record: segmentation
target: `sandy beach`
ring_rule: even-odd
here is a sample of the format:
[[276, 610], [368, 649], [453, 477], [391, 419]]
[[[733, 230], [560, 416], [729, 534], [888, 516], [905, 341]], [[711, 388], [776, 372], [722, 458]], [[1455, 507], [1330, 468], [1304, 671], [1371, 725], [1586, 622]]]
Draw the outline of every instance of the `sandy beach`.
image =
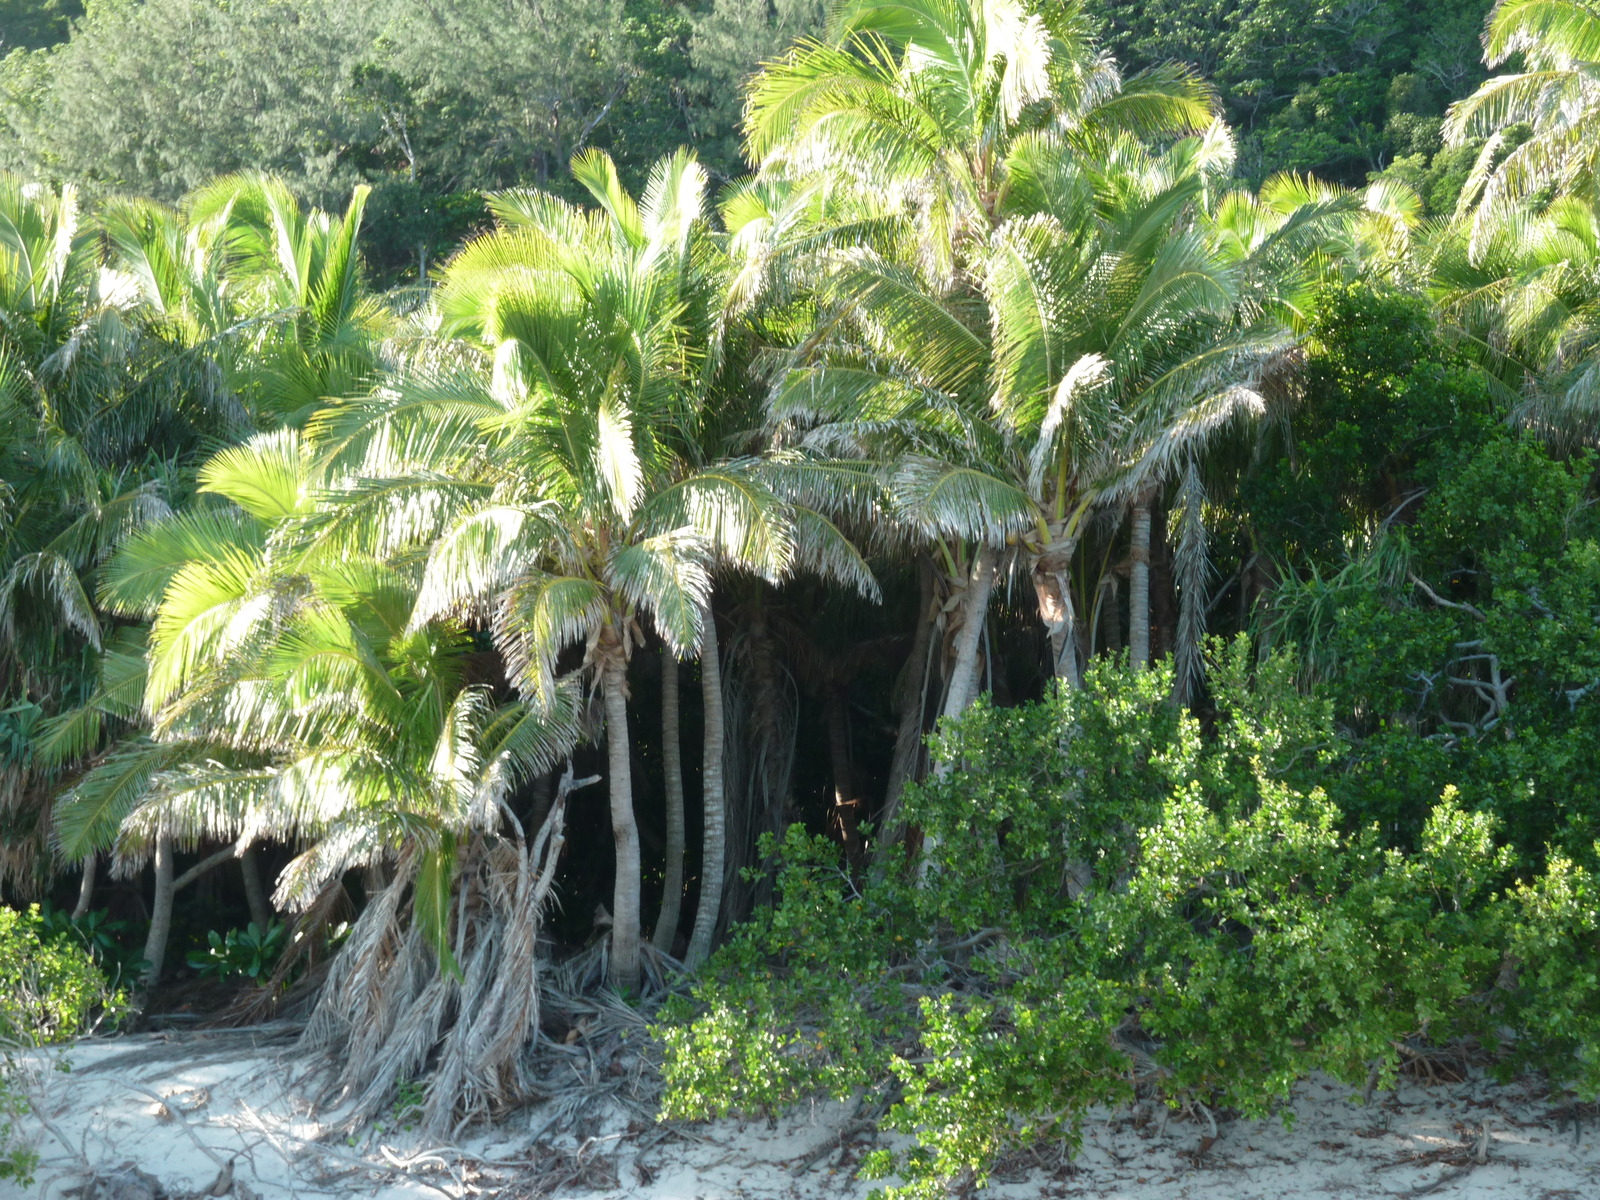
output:
[[[874, 1185], [854, 1178], [854, 1166], [868, 1143], [849, 1105], [829, 1102], [806, 1106], [773, 1123], [725, 1121], [698, 1125], [653, 1124], [606, 1101], [565, 1124], [538, 1108], [511, 1113], [491, 1128], [468, 1129], [454, 1146], [419, 1144], [403, 1113], [352, 1136], [341, 1127], [338, 1112], [316, 1109], [316, 1080], [283, 1036], [221, 1031], [88, 1040], [30, 1065], [38, 1115], [24, 1121], [43, 1161], [31, 1188], [0, 1184], [0, 1200], [58, 1200], [97, 1175], [102, 1196], [115, 1197], [117, 1180], [152, 1192], [155, 1180], [168, 1196], [360, 1197], [387, 1200], [438, 1195], [663, 1200], [801, 1200], [866, 1196]], [[1075, 1158], [1056, 1150], [1005, 1163], [988, 1187], [994, 1197], [1094, 1197], [1106, 1200], [1266, 1200], [1294, 1196], [1383, 1197], [1428, 1195], [1476, 1200], [1579, 1200], [1600, 1195], [1600, 1133], [1556, 1106], [1532, 1079], [1504, 1087], [1475, 1075], [1464, 1081], [1423, 1083], [1409, 1078], [1363, 1105], [1342, 1086], [1313, 1077], [1294, 1091], [1294, 1122], [1221, 1120], [1214, 1141], [1204, 1123], [1178, 1115], [1125, 1110], [1092, 1114]]]

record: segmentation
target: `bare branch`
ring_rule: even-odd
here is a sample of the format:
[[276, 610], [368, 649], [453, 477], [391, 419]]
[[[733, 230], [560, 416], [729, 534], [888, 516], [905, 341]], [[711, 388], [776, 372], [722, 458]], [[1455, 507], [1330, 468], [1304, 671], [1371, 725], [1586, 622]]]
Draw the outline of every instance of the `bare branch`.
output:
[[1480, 621], [1486, 620], [1485, 613], [1468, 603], [1451, 601], [1442, 597], [1436, 592], [1424, 581], [1415, 574], [1409, 574], [1409, 580], [1431, 600], [1439, 606], [1467, 612], [1476, 619]]

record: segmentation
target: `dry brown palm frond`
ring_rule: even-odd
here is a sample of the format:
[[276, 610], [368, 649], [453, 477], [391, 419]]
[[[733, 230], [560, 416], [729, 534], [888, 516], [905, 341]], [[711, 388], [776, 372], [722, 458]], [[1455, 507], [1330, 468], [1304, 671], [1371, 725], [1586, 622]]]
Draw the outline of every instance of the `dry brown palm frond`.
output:
[[301, 1042], [304, 1048], [330, 1054], [338, 1064], [330, 1091], [349, 1106], [343, 1117], [351, 1127], [367, 1122], [389, 1105], [401, 1081], [431, 1076], [419, 1125], [426, 1136], [452, 1135], [470, 1122], [541, 1095], [528, 1054], [538, 1037], [542, 967], [538, 950], [539, 934], [563, 843], [566, 801], [572, 790], [590, 781], [574, 782], [569, 767], [547, 817], [530, 846], [518, 827], [510, 838], [484, 833], [465, 844], [458, 857], [454, 896], [454, 969], [445, 969], [413, 910], [417, 859], [403, 856], [392, 882], [372, 899], [334, 963]]

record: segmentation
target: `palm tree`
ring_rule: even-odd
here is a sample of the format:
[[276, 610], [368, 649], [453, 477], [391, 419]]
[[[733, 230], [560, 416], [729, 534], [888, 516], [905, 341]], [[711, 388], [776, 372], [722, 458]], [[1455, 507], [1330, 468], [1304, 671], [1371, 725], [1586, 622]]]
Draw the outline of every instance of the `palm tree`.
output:
[[628, 663], [647, 619], [675, 655], [714, 645], [708, 613], [713, 571], [722, 565], [776, 580], [805, 552], [855, 578], [865, 571], [846, 543], [773, 488], [770, 465], [748, 458], [706, 462], [693, 437], [703, 396], [701, 357], [720, 302], [718, 258], [703, 215], [704, 173], [684, 152], [658, 163], [641, 204], [624, 192], [608, 157], [592, 152], [574, 161], [574, 173], [601, 207], [594, 213], [538, 192], [510, 192], [491, 198], [501, 228], [469, 245], [444, 271], [436, 302], [445, 328], [479, 347], [491, 369], [414, 375], [369, 400], [332, 410], [315, 425], [331, 459], [372, 476], [366, 494], [376, 499], [406, 491], [419, 521], [437, 535], [419, 589], [414, 623], [455, 611], [487, 614], [512, 681], [533, 704], [547, 703], [557, 685], [556, 658], [578, 643], [603, 701], [616, 861], [610, 975], [616, 987], [636, 988], [640, 977], [639, 847], [633, 807], [626, 704]]
[[1090, 20], [1079, 5], [1034, 5], [1016, 0], [914, 0], [889, 5], [878, 0], [853, 0], [836, 9], [830, 43], [802, 42], [784, 58], [769, 65], [752, 83], [747, 119], [748, 149], [767, 175], [800, 177], [824, 171], [862, 192], [886, 195], [915, 209], [926, 233], [922, 246], [938, 273], [960, 275], [967, 237], [980, 238], [999, 223], [1016, 180], [1010, 164], [1014, 151], [1036, 140], [1071, 146], [1077, 153], [1093, 153], [1107, 138], [1123, 132], [1164, 134], [1207, 127], [1213, 118], [1213, 99], [1198, 79], [1181, 68], [1163, 68], [1123, 80], [1110, 57], [1094, 45]]
[[[186, 339], [135, 280], [114, 232], [107, 262], [97, 232], [116, 229], [116, 204], [85, 218], [70, 187], [56, 194], [0, 177], [0, 419], [6, 435], [3, 453], [6, 517], [0, 543], [0, 658], [5, 661], [4, 693], [12, 719], [42, 720], [35, 732], [46, 732], [54, 715], [82, 703], [116, 637], [93, 599], [96, 575], [118, 543], [144, 523], [164, 517], [200, 447], [240, 435], [240, 414], [214, 365], [211, 347]], [[47, 861], [48, 795], [78, 748], [59, 758], [45, 736], [28, 762], [5, 764], [7, 792], [0, 807], [11, 807], [31, 828], [11, 830], [0, 872], [11, 866], [34, 876]], [[86, 858], [80, 906], [92, 900], [94, 861]]]
[[1600, 268], [1600, 197], [1570, 195], [1557, 197], [1537, 213], [1513, 213], [1485, 228], [1476, 238], [1461, 224], [1436, 231], [1428, 248], [1429, 291], [1441, 314], [1457, 328], [1514, 416], [1555, 444], [1590, 443], [1600, 431], [1600, 371], [1596, 370], [1595, 348], [1600, 345], [1600, 326], [1595, 321], [1597, 272]]
[[[1499, 0], [1489, 15], [1484, 37], [1485, 62], [1495, 68], [1520, 55], [1524, 70], [1487, 79], [1473, 95], [1452, 105], [1443, 129], [1447, 145], [1483, 144], [1458, 204], [1458, 215], [1472, 214], [1473, 252], [1481, 251], [1495, 226], [1544, 191], [1595, 196], [1600, 150], [1600, 90], [1595, 81], [1596, 64], [1600, 64], [1600, 13], [1583, 0]], [[1523, 128], [1532, 134], [1519, 141]]]
[[[523, 781], [556, 765], [578, 737], [578, 698], [564, 686], [538, 712], [467, 682], [471, 640], [452, 620], [411, 623], [420, 578], [414, 565], [318, 543], [317, 511], [331, 485], [296, 432], [280, 430], [214, 456], [199, 474], [204, 503], [147, 527], [121, 545], [104, 575], [102, 598], [115, 612], [151, 621], [148, 648], [136, 670], [105, 679], [98, 711], [125, 704], [129, 682], [140, 689], [150, 735], [127, 744], [78, 781], [56, 813], [56, 835], [67, 854], [112, 849], [125, 866], [153, 857], [158, 878], [146, 988], [158, 978], [173, 896], [186, 880], [173, 874], [174, 850], [220, 840], [228, 845], [200, 865], [242, 853], [263, 834], [305, 846], [278, 879], [275, 901], [315, 922], [350, 869], [383, 861], [395, 867], [392, 883], [365, 911], [325, 990], [309, 1039], [347, 1048], [346, 1082], [370, 1108], [433, 1052], [405, 1030], [420, 1019], [437, 1030], [453, 1006], [505, 1024], [501, 1058], [520, 1052], [534, 995], [507, 996], [489, 1017], [478, 1012], [483, 972], [531, 972], [542, 856], [560, 829], [549, 826], [530, 852], [505, 799]], [[439, 1035], [447, 1069], [493, 1080], [502, 1068], [444, 1034]], [[443, 1122], [462, 1105], [497, 1099], [447, 1081], [431, 1102], [430, 1118]], [[507, 869], [521, 880], [509, 901], [503, 886]]]
[[357, 186], [343, 216], [302, 208], [285, 184], [269, 176], [226, 176], [190, 195], [185, 206], [189, 226], [201, 234], [199, 252], [224, 255], [232, 309], [252, 332], [248, 352], [236, 357], [234, 385], [264, 426], [280, 422], [300, 426], [327, 400], [362, 393], [375, 381], [378, 367], [377, 346], [388, 318], [387, 309], [364, 288], [357, 248], [369, 188]]
[[1071, 627], [1070, 593], [1059, 586], [1073, 551], [1036, 519], [1038, 506], [1013, 480], [1018, 463], [988, 410], [996, 334], [990, 327], [989, 277], [1015, 218], [1045, 210], [1061, 194], [1055, 174], [1077, 160], [1098, 158], [1132, 131], [1168, 134], [1210, 125], [1212, 100], [1196, 79], [1179, 70], [1165, 70], [1122, 81], [1110, 59], [1095, 49], [1080, 10], [982, 1], [969, 4], [848, 4], [838, 13], [833, 44], [804, 45], [765, 71], [753, 84], [748, 121], [752, 151], [763, 157], [763, 174], [777, 178], [828, 178], [835, 189], [859, 196], [859, 211], [900, 219], [898, 245], [856, 249], [830, 272], [819, 305], [819, 333], [802, 342], [774, 412], [783, 420], [822, 421], [836, 442], [840, 420], [874, 436], [877, 455], [895, 458], [892, 488], [903, 520], [940, 542], [946, 591], [960, 597], [951, 631], [944, 711], [953, 716], [977, 693], [978, 642], [1005, 543], [1029, 529], [1046, 533], [1030, 559], [1060, 671], [1075, 672], [1061, 632]]
[[679, 669], [677, 656], [665, 646], [660, 657], [662, 705], [661, 734], [662, 738], [666, 832], [665, 865], [661, 906], [651, 940], [656, 950], [664, 954], [672, 952], [680, 920], [686, 846], [683, 774], [680, 730]]
[[892, 466], [887, 480], [901, 521], [948, 546], [974, 545], [970, 575], [957, 555], [947, 556], [948, 588], [965, 588], [979, 619], [961, 618], [945, 711], [953, 716], [975, 691], [977, 629], [1000, 545], [1011, 544], [1033, 583], [1058, 677], [1076, 683], [1084, 645], [1081, 598], [1101, 593], [1094, 580], [1075, 581], [1079, 547], [1093, 516], [1107, 506], [1134, 510], [1131, 646], [1135, 663], [1148, 659], [1149, 506], [1175, 475], [1189, 479], [1187, 510], [1197, 512], [1195, 460], [1205, 442], [1260, 405], [1256, 380], [1288, 350], [1317, 282], [1391, 224], [1382, 188], [1367, 199], [1285, 178], [1249, 199], [1222, 186], [1233, 158], [1225, 131], [1214, 129], [1155, 154], [1127, 136], [1110, 140], [1095, 160], [1039, 139], [1018, 147], [1009, 166], [1012, 189], [982, 249], [967, 249], [977, 296], [948, 292], [906, 263], [907, 250], [856, 251], [830, 274], [821, 307], [826, 321], [777, 395], [776, 415], [809, 426], [811, 439], [831, 446], [848, 440]]

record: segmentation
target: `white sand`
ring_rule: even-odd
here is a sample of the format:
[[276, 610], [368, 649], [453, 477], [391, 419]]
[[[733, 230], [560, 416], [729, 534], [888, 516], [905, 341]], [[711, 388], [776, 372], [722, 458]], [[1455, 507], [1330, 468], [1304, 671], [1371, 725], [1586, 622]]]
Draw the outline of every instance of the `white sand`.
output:
[[[83, 1163], [102, 1168], [131, 1162], [176, 1190], [202, 1189], [237, 1155], [236, 1178], [260, 1198], [358, 1196], [382, 1200], [474, 1193], [532, 1196], [536, 1179], [587, 1168], [591, 1181], [612, 1180], [608, 1191], [567, 1184], [557, 1196], [652, 1200], [804, 1200], [865, 1196], [871, 1186], [849, 1176], [863, 1144], [838, 1145], [849, 1114], [843, 1105], [821, 1104], [793, 1114], [777, 1124], [720, 1122], [674, 1132], [628, 1125], [621, 1113], [541, 1150], [527, 1145], [540, 1114], [520, 1114], [465, 1141], [460, 1153], [424, 1155], [406, 1130], [375, 1131], [356, 1144], [328, 1135], [336, 1115], [312, 1114], [292, 1051], [256, 1048], [247, 1034], [163, 1042], [160, 1034], [81, 1043], [69, 1052], [70, 1073], [42, 1069], [35, 1078], [43, 1120], [28, 1123], [45, 1163], [30, 1190], [0, 1184], [0, 1199], [54, 1200], [80, 1181]], [[1083, 1151], [1069, 1169], [993, 1180], [989, 1196], [1014, 1198], [1083, 1196], [1135, 1200], [1267, 1200], [1303, 1196], [1362, 1197], [1418, 1195], [1493, 1200], [1600, 1200], [1600, 1129], [1558, 1132], [1549, 1104], [1533, 1084], [1505, 1088], [1478, 1080], [1425, 1086], [1409, 1081], [1365, 1107], [1351, 1103], [1347, 1089], [1315, 1079], [1297, 1088], [1293, 1131], [1276, 1122], [1224, 1122], [1207, 1154], [1196, 1154], [1204, 1130], [1188, 1119], [1136, 1124], [1130, 1113], [1103, 1114], [1086, 1126]], [[1472, 1161], [1487, 1123], [1486, 1164]]]

